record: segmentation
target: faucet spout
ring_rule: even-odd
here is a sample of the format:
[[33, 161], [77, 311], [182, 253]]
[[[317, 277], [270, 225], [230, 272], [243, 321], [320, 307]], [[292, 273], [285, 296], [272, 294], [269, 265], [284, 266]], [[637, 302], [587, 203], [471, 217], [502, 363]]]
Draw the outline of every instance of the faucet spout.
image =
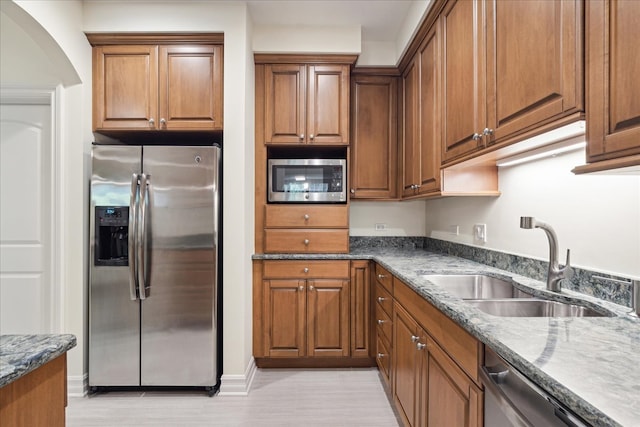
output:
[[573, 278], [573, 271], [570, 265], [570, 251], [567, 250], [566, 266], [560, 269], [558, 259], [558, 240], [554, 229], [548, 224], [537, 220], [533, 217], [520, 217], [520, 228], [527, 229], [540, 228], [546, 233], [549, 243], [549, 265], [547, 281], [547, 289], [556, 292], [561, 292], [561, 280]]

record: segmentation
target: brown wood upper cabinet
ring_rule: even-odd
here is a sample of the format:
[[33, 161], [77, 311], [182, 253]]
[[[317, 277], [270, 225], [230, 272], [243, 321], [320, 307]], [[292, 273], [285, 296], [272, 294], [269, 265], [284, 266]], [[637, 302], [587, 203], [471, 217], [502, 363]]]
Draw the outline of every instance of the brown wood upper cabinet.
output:
[[582, 2], [578, 0], [556, 1], [507, 1], [487, 0], [469, 1], [449, 0], [440, 17], [443, 34], [443, 164], [463, 160], [484, 147], [506, 145], [514, 141], [518, 135], [534, 130], [544, 130], [579, 118], [583, 109], [582, 34]]
[[306, 144], [329, 145], [349, 145], [349, 89], [350, 65], [340, 64], [266, 64], [265, 69], [265, 142], [269, 144]]
[[640, 95], [640, 57], [637, 53], [637, 43], [640, 38], [640, 2], [632, 1], [588, 1], [585, 6], [586, 26], [586, 120], [587, 160], [590, 164], [576, 168], [573, 172], [580, 173], [640, 165]]
[[223, 126], [223, 45], [176, 45], [125, 44], [121, 45], [98, 45], [93, 47], [93, 131], [110, 130], [140, 130], [149, 131], [172, 130], [221, 130]]
[[398, 77], [394, 76], [355, 74], [352, 79], [351, 95], [352, 99], [351, 118], [351, 152], [350, 191], [352, 199], [395, 199], [397, 195], [397, 168], [398, 138], [397, 119]]

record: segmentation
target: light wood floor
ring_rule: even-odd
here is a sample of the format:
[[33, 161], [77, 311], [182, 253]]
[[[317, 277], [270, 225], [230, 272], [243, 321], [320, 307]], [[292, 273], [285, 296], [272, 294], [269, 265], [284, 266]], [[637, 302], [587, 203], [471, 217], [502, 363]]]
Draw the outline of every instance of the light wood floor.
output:
[[255, 379], [248, 397], [215, 396], [211, 398], [200, 392], [117, 392], [101, 393], [83, 398], [69, 398], [67, 410], [67, 426], [244, 426], [248, 427], [277, 426], [319, 426], [328, 427], [341, 426], [394, 427], [399, 425], [385, 393], [377, 369], [258, 369]]

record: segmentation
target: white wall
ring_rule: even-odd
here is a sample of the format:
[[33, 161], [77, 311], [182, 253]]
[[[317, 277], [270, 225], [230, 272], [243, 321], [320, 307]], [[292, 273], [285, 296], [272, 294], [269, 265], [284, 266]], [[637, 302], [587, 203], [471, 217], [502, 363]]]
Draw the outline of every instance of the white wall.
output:
[[[571, 249], [571, 261], [573, 265], [599, 271], [640, 278], [640, 175], [575, 175], [570, 172], [573, 167], [585, 163], [583, 150], [506, 168], [499, 169], [499, 184], [502, 195], [497, 198], [451, 198], [426, 201], [426, 227], [427, 235], [437, 238], [547, 260], [549, 248], [545, 233], [539, 229], [525, 230], [519, 228], [519, 216], [532, 216], [553, 226], [558, 236], [560, 248], [560, 261], [564, 261], [567, 248]], [[474, 243], [472, 232], [474, 223], [487, 223], [488, 241], [484, 244]], [[455, 236], [448, 232], [451, 225], [460, 225], [460, 236]]]
[[[424, 200], [397, 202], [352, 201], [350, 207], [350, 236], [374, 236], [378, 237], [393, 236], [425, 236], [426, 230], [425, 223], [426, 205]], [[386, 230], [382, 231], [375, 231], [375, 224], [378, 224], [386, 224]]]
[[360, 26], [351, 26], [329, 27], [318, 26], [314, 27], [304, 26], [256, 26], [253, 30], [253, 51], [263, 53], [332, 53], [359, 54], [361, 50], [361, 31]]

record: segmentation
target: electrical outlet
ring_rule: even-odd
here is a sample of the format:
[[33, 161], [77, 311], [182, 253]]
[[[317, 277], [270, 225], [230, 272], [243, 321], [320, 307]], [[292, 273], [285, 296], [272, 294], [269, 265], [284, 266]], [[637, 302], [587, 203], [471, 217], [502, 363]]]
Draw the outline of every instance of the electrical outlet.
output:
[[474, 238], [476, 241], [483, 242], [483, 243], [487, 241], [487, 233], [486, 224], [475, 224], [474, 227]]
[[375, 223], [375, 231], [386, 231], [387, 229], [387, 224], [383, 223]]

